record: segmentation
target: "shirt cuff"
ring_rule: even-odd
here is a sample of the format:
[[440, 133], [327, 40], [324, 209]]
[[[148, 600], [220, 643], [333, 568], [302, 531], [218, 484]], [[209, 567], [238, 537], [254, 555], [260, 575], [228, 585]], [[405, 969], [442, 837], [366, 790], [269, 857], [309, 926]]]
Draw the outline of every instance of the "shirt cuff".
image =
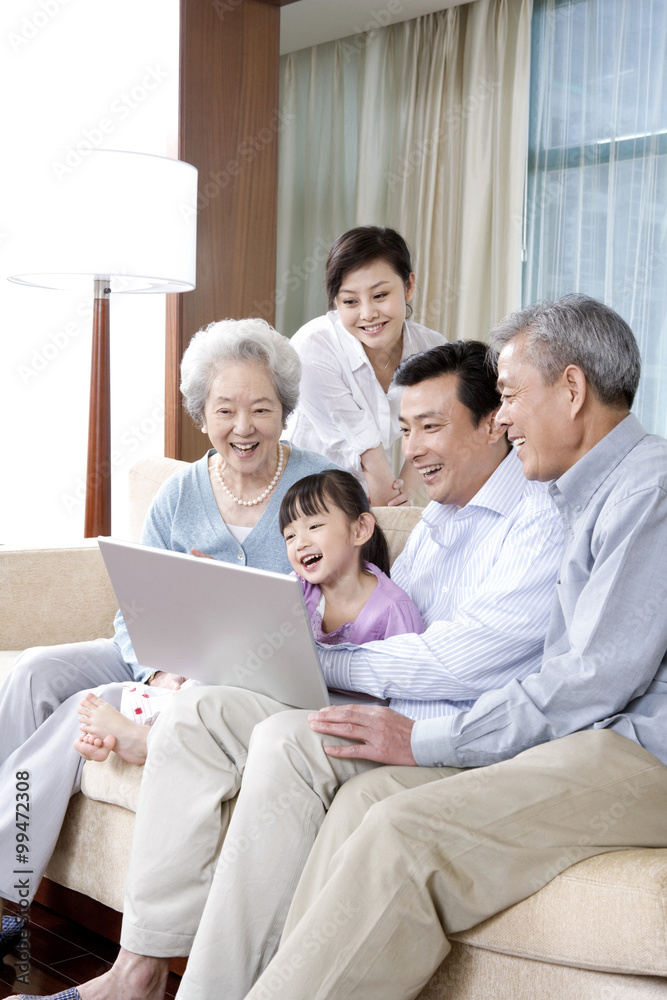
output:
[[461, 767], [456, 754], [456, 749], [451, 734], [453, 723], [457, 715], [451, 715], [419, 720], [413, 726], [411, 736], [411, 747], [417, 766], [446, 766]]
[[330, 689], [345, 690], [352, 690], [350, 682], [350, 661], [356, 646], [348, 643], [339, 644], [334, 648], [317, 643], [317, 650], [326, 685]]
[[142, 683], [146, 683], [149, 677], [151, 677], [155, 672], [151, 667], [143, 667], [138, 664], [133, 667], [134, 681]]

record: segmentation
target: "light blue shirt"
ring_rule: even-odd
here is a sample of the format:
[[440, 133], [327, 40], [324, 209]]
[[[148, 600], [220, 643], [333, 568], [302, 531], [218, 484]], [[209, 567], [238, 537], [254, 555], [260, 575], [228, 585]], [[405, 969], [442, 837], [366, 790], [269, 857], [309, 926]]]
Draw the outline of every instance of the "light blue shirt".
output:
[[443, 719], [418, 721], [412, 730], [412, 751], [419, 765], [483, 766], [512, 757], [526, 748], [585, 729], [610, 728], [638, 743], [667, 765], [667, 440], [646, 433], [634, 416], [628, 416], [549, 488], [562, 516], [567, 538], [540, 671], [524, 679], [516, 678], [500, 689], [483, 694], [471, 709]]
[[422, 635], [408, 634], [358, 646], [347, 644], [328, 649], [318, 648], [328, 687], [363, 692], [389, 700], [392, 709], [417, 720], [453, 713], [473, 704], [482, 692], [502, 685], [512, 678], [523, 678], [537, 669], [541, 659], [557, 571], [562, 552], [563, 532], [558, 512], [544, 485], [527, 482], [516, 454], [511, 452], [470, 502], [463, 508], [431, 502], [392, 569], [392, 580], [408, 593], [421, 613], [427, 628]]

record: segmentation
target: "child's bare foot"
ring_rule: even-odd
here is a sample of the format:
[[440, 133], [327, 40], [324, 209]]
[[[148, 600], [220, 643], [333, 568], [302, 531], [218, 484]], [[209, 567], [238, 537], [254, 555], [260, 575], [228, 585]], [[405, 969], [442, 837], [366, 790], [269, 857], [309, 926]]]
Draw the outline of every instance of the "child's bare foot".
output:
[[[75, 743], [76, 748], [82, 755], [95, 760], [105, 760], [111, 750], [127, 762], [138, 765], [144, 764], [147, 756], [147, 739], [149, 727], [133, 723], [110, 705], [89, 691], [80, 705], [81, 732], [93, 737], [93, 742], [85, 741], [85, 745], [92, 749], [82, 753], [82, 740], [78, 739]], [[109, 740], [110, 736], [114, 741], [113, 746]], [[88, 756], [92, 753], [99, 756]]]
[[110, 752], [115, 749], [116, 743], [116, 738], [111, 735], [106, 736], [103, 740], [90, 734], [84, 733], [73, 743], [75, 748], [85, 759], [98, 762], [102, 762], [106, 760]]

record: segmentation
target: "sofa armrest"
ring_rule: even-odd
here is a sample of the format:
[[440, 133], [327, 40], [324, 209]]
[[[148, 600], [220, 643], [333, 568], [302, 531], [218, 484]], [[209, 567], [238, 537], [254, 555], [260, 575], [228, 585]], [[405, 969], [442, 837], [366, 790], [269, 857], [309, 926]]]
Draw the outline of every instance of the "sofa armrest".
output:
[[0, 649], [19, 650], [32, 646], [81, 641], [111, 636], [117, 604], [99, 549], [95, 546], [82, 548], [19, 550], [0, 550], [0, 581], [4, 598], [0, 603]]

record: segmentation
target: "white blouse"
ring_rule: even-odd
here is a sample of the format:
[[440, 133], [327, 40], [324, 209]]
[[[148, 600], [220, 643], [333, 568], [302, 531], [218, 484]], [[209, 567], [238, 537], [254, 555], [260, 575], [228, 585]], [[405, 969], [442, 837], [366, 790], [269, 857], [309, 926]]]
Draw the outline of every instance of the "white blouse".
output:
[[[392, 462], [392, 446], [400, 436], [398, 421], [401, 389], [392, 385], [386, 394], [377, 379], [361, 343], [344, 328], [335, 310], [304, 324], [290, 340], [302, 362], [299, 405], [288, 421], [286, 437], [299, 447], [321, 453], [338, 465], [350, 471], [366, 486], [359, 456], [382, 443], [390, 466], [396, 475], [403, 463], [399, 456]], [[402, 361], [414, 354], [445, 343], [443, 335], [406, 319], [404, 327]]]

